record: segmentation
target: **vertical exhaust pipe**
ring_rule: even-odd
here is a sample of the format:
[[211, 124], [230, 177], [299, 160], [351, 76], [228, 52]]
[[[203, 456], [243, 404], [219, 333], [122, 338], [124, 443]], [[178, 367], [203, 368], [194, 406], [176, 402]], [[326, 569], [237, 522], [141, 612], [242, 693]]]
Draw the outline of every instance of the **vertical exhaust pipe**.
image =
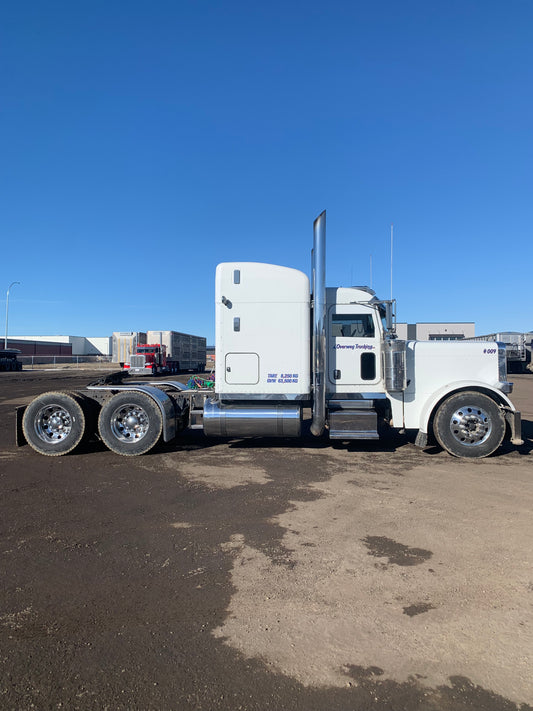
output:
[[313, 332], [312, 337], [313, 355], [312, 359], [313, 369], [313, 401], [311, 431], [313, 435], [319, 436], [323, 433], [325, 425], [325, 375], [326, 353], [326, 285], [325, 281], [326, 253], [326, 211], [323, 211], [314, 222], [314, 231], [312, 261], [313, 320]]

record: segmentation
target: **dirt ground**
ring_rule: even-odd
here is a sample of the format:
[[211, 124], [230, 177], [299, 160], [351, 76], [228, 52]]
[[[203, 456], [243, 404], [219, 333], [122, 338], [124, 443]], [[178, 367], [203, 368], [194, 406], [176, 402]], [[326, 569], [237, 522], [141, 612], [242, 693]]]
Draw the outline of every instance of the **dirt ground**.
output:
[[488, 459], [470, 462], [456, 459], [435, 448], [418, 450], [410, 436], [349, 445], [314, 440], [208, 440], [195, 430], [141, 458], [120, 458], [96, 442], [68, 457], [46, 458], [14, 445], [14, 407], [45, 391], [81, 387], [96, 377], [90, 371], [32, 371], [0, 374], [0, 551], [2, 582], [0, 605], [0, 709], [147, 709], [353, 711], [440, 711], [533, 709], [533, 375], [512, 376], [516, 387], [511, 399], [522, 412], [525, 444], [518, 448], [507, 446]]

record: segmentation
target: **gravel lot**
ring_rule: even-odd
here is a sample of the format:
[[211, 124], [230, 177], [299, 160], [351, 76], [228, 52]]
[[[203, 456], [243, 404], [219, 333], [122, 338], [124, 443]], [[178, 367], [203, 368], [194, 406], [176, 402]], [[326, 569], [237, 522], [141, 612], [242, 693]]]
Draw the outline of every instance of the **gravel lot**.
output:
[[77, 454], [51, 459], [14, 445], [14, 407], [49, 389], [76, 389], [98, 376], [81, 370], [0, 373], [0, 546], [2, 582], [0, 605], [0, 709], [258, 709], [415, 711], [532, 709], [533, 699], [533, 376], [517, 375], [512, 400], [522, 412], [525, 444], [480, 461], [457, 460], [436, 449], [418, 450], [407, 436], [349, 446], [314, 440], [206, 440], [201, 432], [189, 433], [141, 458], [121, 458], [94, 442]]

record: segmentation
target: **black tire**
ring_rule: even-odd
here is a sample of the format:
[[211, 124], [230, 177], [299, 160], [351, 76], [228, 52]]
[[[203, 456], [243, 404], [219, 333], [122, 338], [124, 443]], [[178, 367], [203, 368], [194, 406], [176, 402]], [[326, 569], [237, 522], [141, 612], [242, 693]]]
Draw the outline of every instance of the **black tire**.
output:
[[86, 420], [81, 398], [71, 393], [59, 392], [49, 392], [37, 397], [29, 404], [24, 413], [22, 422], [23, 432], [27, 442], [38, 453], [48, 456], [61, 456], [74, 450], [84, 438], [86, 427]]
[[485, 394], [473, 391], [464, 391], [451, 396], [440, 405], [434, 419], [434, 434], [439, 444], [451, 454], [458, 457], [475, 458], [480, 458], [488, 456], [498, 449], [502, 442], [505, 434], [505, 422], [504, 417], [497, 403]]
[[158, 406], [151, 397], [142, 392], [126, 391], [115, 395], [102, 406], [98, 421], [98, 430], [101, 438], [108, 448], [118, 454], [126, 456], [135, 456], [143, 454], [152, 449], [158, 442], [162, 432], [162, 416]]

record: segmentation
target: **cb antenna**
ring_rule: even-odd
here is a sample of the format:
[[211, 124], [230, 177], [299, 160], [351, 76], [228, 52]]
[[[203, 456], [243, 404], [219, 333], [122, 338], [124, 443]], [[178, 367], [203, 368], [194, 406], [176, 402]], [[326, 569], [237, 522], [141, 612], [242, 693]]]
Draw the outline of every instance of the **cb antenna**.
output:
[[393, 224], [391, 224], [390, 229], [390, 282], [391, 298], [391, 302], [393, 299]]

